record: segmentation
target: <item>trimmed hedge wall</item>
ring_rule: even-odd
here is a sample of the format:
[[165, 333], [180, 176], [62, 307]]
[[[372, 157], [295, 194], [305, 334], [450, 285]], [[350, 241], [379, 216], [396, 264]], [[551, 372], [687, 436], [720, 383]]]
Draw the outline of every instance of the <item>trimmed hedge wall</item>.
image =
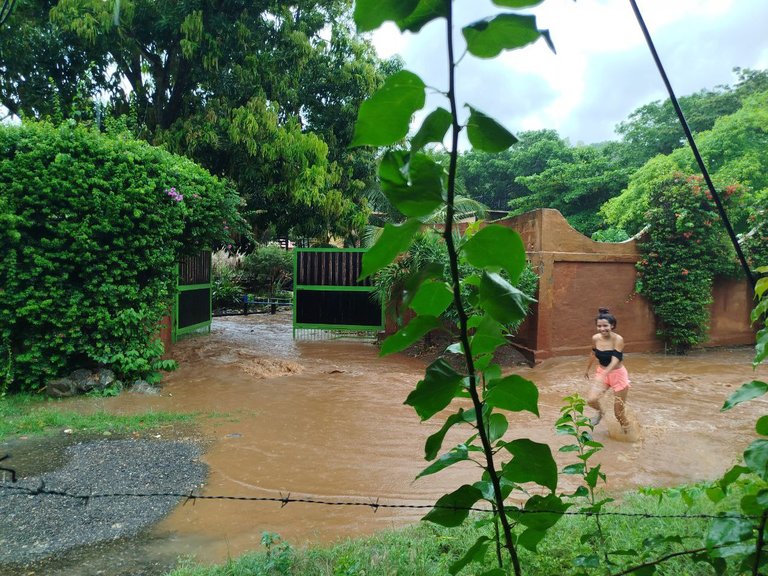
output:
[[40, 390], [47, 381], [81, 367], [111, 366], [123, 379], [158, 378], [157, 369], [169, 367], [158, 361], [164, 349], [157, 339], [159, 319], [168, 312], [173, 294], [176, 264], [181, 255], [226, 242], [230, 228], [240, 228], [242, 222], [238, 212], [241, 201], [230, 183], [213, 176], [189, 160], [122, 135], [106, 135], [90, 129], [69, 125], [56, 127], [45, 123], [33, 123], [0, 127], [0, 391]]

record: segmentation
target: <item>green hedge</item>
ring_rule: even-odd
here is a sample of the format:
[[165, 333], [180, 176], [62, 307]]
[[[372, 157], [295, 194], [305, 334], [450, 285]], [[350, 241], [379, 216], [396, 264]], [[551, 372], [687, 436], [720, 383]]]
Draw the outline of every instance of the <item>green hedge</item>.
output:
[[190, 161], [122, 135], [106, 135], [90, 129], [68, 125], [56, 127], [42, 122], [0, 127], [0, 323], [2, 346], [0, 350], [0, 391], [40, 390], [48, 379], [64, 375], [74, 368], [110, 365], [124, 378], [156, 376], [157, 361], [163, 350], [156, 337], [160, 318], [168, 312], [175, 285], [175, 268], [180, 256], [227, 241], [229, 228], [240, 227], [239, 198], [229, 182], [218, 179]]

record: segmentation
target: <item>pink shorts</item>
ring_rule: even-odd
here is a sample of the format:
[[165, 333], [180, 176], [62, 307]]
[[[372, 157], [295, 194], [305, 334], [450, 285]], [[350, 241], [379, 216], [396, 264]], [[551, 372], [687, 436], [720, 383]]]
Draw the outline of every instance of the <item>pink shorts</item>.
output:
[[626, 368], [622, 366], [613, 370], [603, 377], [605, 370], [602, 366], [598, 365], [596, 371], [596, 378], [602, 379], [605, 384], [616, 392], [623, 390], [630, 387], [630, 382]]

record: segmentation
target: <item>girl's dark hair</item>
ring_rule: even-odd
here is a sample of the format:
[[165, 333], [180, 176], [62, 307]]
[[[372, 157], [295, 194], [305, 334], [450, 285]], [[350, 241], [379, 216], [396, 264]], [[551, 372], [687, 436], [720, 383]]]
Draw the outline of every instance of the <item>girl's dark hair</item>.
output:
[[608, 321], [612, 328], [616, 329], [617, 322], [616, 318], [611, 314], [607, 308], [598, 308], [598, 315], [595, 321], [603, 319]]

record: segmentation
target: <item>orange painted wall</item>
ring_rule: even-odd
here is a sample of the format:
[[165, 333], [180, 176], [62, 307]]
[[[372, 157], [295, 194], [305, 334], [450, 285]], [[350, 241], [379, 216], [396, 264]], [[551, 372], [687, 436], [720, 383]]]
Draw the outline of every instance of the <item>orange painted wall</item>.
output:
[[[618, 320], [617, 331], [624, 337], [626, 350], [630, 352], [662, 351], [664, 345], [656, 336], [656, 320], [648, 302], [634, 291], [636, 276], [635, 264], [639, 258], [639, 251], [635, 240], [619, 243], [597, 243], [574, 230], [557, 210], [543, 209], [496, 222], [517, 230], [522, 236], [529, 259], [537, 270], [540, 280], [537, 302], [514, 342], [535, 362], [552, 357], [588, 353], [598, 307], [609, 308]], [[709, 340], [703, 346], [748, 345], [755, 343], [754, 333], [749, 324], [751, 306], [750, 291], [746, 281], [718, 280], [714, 288]]]

